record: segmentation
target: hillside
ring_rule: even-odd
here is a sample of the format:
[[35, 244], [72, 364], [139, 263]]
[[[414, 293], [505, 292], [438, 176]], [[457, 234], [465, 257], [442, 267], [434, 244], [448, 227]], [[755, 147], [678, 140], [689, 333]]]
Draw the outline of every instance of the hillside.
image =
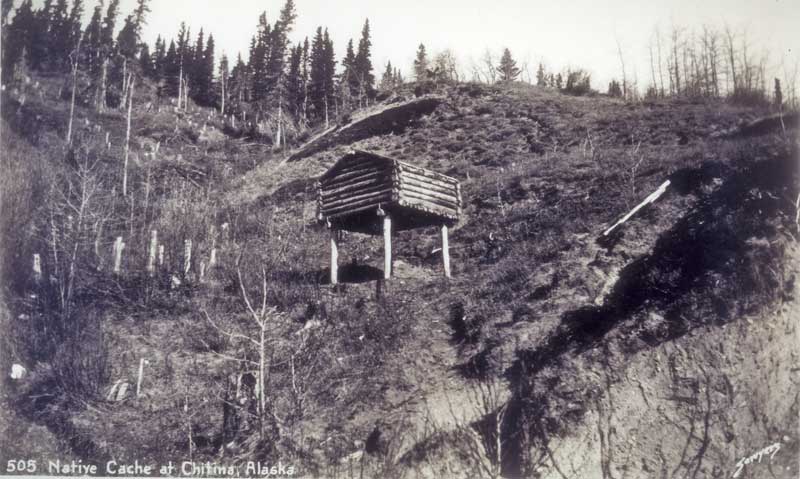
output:
[[[84, 151], [63, 149], [68, 105], [56, 98], [57, 80], [44, 78], [24, 91], [4, 92], [2, 130], [4, 169], [12, 173], [3, 184], [4, 269], [15, 281], [4, 290], [3, 331], [10, 331], [1, 366], [22, 363], [30, 373], [20, 382], [4, 376], [3, 399], [13, 411], [0, 422], [4, 438], [21, 437], [0, 454], [3, 463], [28, 451], [104, 464], [109, 460], [162, 464], [180, 459], [246, 467], [248, 461], [292, 463], [307, 477], [731, 477], [739, 461], [777, 442], [782, 446], [771, 460], [743, 466], [740, 477], [798, 477], [797, 324], [800, 252], [795, 200], [800, 192], [796, 119], [785, 128], [739, 128], [770, 113], [715, 101], [665, 100], [632, 104], [605, 97], [573, 97], [522, 84], [405, 87], [369, 110], [344, 120], [354, 126], [377, 111], [379, 120], [318, 140], [301, 155], [255, 142], [213, 111], [194, 106], [180, 112], [145, 89], [134, 105], [129, 198], [119, 198], [125, 127], [124, 112], [96, 113], [80, 106], [76, 118]], [[315, 179], [349, 149], [373, 151], [458, 178], [465, 203], [463, 218], [451, 233], [452, 280], [442, 278], [436, 230], [424, 229], [397, 235], [394, 278], [382, 282], [382, 239], [348, 234], [341, 243], [342, 285], [327, 285], [328, 230], [316, 222]], [[67, 216], [49, 206], [82, 158], [96, 160], [100, 193], [91, 221], [107, 218], [72, 241], [87, 252], [76, 296], [81, 309], [65, 320], [60, 344], [26, 342], [57, 318], [42, 314], [46, 288], [30, 279], [30, 257], [41, 252], [48, 272], [48, 224]], [[265, 421], [254, 416], [259, 331], [253, 316], [265, 318], [268, 382]], [[602, 232], [668, 179], [666, 193], [605, 238]], [[166, 258], [152, 277], [146, 270], [151, 230], [156, 230]], [[420, 97], [437, 99], [421, 110], [393, 119], [391, 107]], [[126, 254], [121, 274], [110, 271], [115, 237], [124, 236]], [[108, 392], [124, 382], [133, 392], [115, 397]], [[134, 393], [142, 367], [139, 398]], [[40, 450], [45, 441], [57, 451]]]

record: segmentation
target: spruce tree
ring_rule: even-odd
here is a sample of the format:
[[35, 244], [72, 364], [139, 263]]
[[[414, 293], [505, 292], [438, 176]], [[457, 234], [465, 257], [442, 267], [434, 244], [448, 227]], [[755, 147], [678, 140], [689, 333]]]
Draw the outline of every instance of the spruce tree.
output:
[[6, 81], [18, 78], [29, 65], [29, 46], [32, 39], [36, 21], [32, 7], [32, 0], [24, 0], [16, 10], [12, 21], [3, 31], [4, 39], [7, 43], [3, 43], [3, 80]]
[[52, 8], [52, 0], [45, 0], [42, 8], [34, 13], [33, 20], [29, 32], [26, 46], [28, 50], [30, 67], [35, 70], [41, 69], [49, 58], [50, 34]]
[[164, 77], [166, 50], [164, 41], [159, 35], [156, 40], [155, 45], [155, 49], [153, 61], [153, 72], [152, 77], [156, 82], [161, 81]]
[[248, 73], [248, 67], [244, 62], [240, 54], [238, 54], [236, 63], [230, 72], [229, 92], [228, 97], [230, 101], [226, 108], [233, 113], [238, 115], [242, 110], [242, 103], [248, 100], [249, 96]]
[[309, 100], [314, 111], [314, 116], [319, 120], [329, 119], [332, 107], [335, 60], [333, 53], [333, 45], [326, 28], [323, 33], [322, 27], [318, 27], [311, 46], [310, 67]]
[[352, 39], [349, 39], [346, 49], [345, 56], [342, 61], [342, 76], [341, 81], [343, 86], [342, 89], [343, 102], [349, 107], [350, 99], [358, 96], [359, 86], [359, 81], [356, 70], [356, 56], [354, 51]]
[[259, 23], [256, 36], [251, 40], [250, 54], [248, 65], [252, 79], [252, 99], [257, 102], [263, 100], [266, 96], [269, 85], [269, 81], [267, 67], [267, 61], [269, 57], [269, 52], [272, 39], [272, 28], [267, 19], [265, 11], [259, 17]]
[[149, 47], [145, 42], [141, 46], [139, 57], [139, 63], [142, 74], [147, 77], [153, 78], [154, 74], [154, 70], [153, 61], [152, 57], [150, 53]]
[[71, 27], [69, 21], [67, 0], [57, 0], [51, 16], [51, 21], [48, 50], [50, 64], [53, 69], [66, 71], [69, 63], [68, 58], [71, 48]]
[[302, 60], [303, 50], [302, 45], [299, 44], [290, 50], [289, 67], [287, 75], [287, 104], [289, 105], [290, 111], [296, 117], [300, 116], [302, 110], [303, 96], [302, 71]]
[[543, 65], [540, 61], [537, 71], [536, 76], [537, 81], [536, 85], [540, 87], [545, 87], [547, 86], [547, 82], [546, 73]]
[[80, 39], [82, 28], [82, 18], [84, 11], [84, 7], [83, 0], [74, 0], [69, 14], [68, 23], [70, 36], [68, 42], [71, 51], [76, 47], [79, 37]]
[[296, 18], [296, 14], [293, 0], [287, 0], [272, 31], [267, 61], [267, 94], [272, 93], [278, 87], [284, 88], [282, 84], [287, 53], [288, 43], [288, 36], [292, 30]]
[[428, 61], [426, 51], [424, 44], [420, 44], [417, 51], [413, 66], [414, 66], [414, 70], [415, 80], [419, 82], [425, 80], [427, 77]]
[[102, 30], [100, 36], [101, 44], [109, 50], [112, 48], [114, 42], [113, 38], [119, 6], [119, 0], [110, 0], [103, 22]]
[[101, 59], [103, 50], [102, 47], [102, 15], [103, 1], [100, 0], [94, 9], [93, 14], [85, 32], [85, 43], [87, 47], [88, 68], [92, 76], [96, 75], [100, 68]]
[[310, 70], [310, 47], [308, 37], [305, 37], [302, 50], [301, 59], [301, 79], [303, 91], [302, 102], [302, 117], [304, 121], [308, 121], [308, 111], [309, 94]]
[[134, 58], [138, 50], [138, 40], [133, 15], [129, 15], [125, 18], [123, 26], [117, 37], [117, 47], [119, 54], [128, 59]]
[[383, 74], [381, 80], [380, 86], [381, 90], [388, 91], [394, 89], [395, 85], [395, 71], [392, 67], [391, 62], [389, 61]]
[[207, 89], [203, 85], [204, 80], [203, 76], [205, 43], [203, 27], [198, 34], [195, 44], [190, 50], [187, 56], [187, 63], [184, 68], [185, 75], [188, 77], [190, 86], [190, 95], [197, 103], [203, 103], [203, 91]]
[[146, 14], [151, 11], [148, 6], [148, 0], [137, 0], [137, 7], [134, 12], [126, 17], [124, 21], [123, 27], [120, 31], [117, 38], [117, 50], [123, 56], [129, 59], [134, 58], [141, 47], [141, 34], [146, 22]]
[[176, 45], [174, 40], [171, 40], [168, 48], [166, 52], [163, 64], [163, 78], [165, 82], [162, 92], [163, 96], [177, 96], [179, 90], [180, 60]]
[[325, 93], [325, 97], [329, 118], [331, 109], [335, 103], [335, 83], [334, 79], [335, 75], [335, 67], [336, 63], [335, 58], [333, 42], [329, 35], [327, 28], [326, 27], [323, 37], [323, 42], [324, 46], [323, 51], [324, 81], [323, 85]]
[[219, 99], [220, 113], [225, 116], [226, 113], [226, 103], [229, 93], [229, 81], [230, 71], [229, 62], [227, 56], [223, 53], [220, 60], [218, 74], [219, 82], [218, 80], [217, 96]]
[[212, 34], [209, 34], [206, 44], [203, 56], [200, 74], [200, 93], [199, 91], [200, 100], [204, 105], [211, 106], [216, 104], [216, 92], [213, 86], [215, 58], [215, 42]]
[[505, 48], [501, 58], [498, 68], [500, 75], [500, 81], [505, 82], [514, 81], [520, 73], [520, 69], [516, 66], [516, 62], [512, 57], [509, 49]]
[[190, 44], [191, 33], [183, 21], [180, 26], [176, 48], [176, 62], [173, 68], [175, 69], [174, 79], [175, 85], [174, 94], [178, 96], [178, 107], [181, 107], [184, 98], [188, 93], [184, 90], [188, 84], [187, 76], [191, 67], [193, 54]]
[[372, 73], [373, 68], [371, 61], [371, 45], [369, 20], [367, 19], [362, 29], [362, 33], [355, 59], [354, 69], [358, 80], [359, 88], [359, 102], [369, 98], [373, 98], [375, 93], [375, 79]]
[[134, 11], [133, 16], [133, 22], [135, 26], [136, 30], [137, 39], [141, 39], [141, 34], [143, 29], [146, 24], [146, 16], [150, 11], [148, 4], [149, 0], [137, 0], [137, 7]]

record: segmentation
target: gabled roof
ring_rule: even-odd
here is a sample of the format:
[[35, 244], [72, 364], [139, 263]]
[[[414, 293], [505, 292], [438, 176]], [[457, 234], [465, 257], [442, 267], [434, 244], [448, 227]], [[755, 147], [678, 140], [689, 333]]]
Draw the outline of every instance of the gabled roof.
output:
[[342, 169], [356, 162], [362, 162], [365, 164], [374, 164], [376, 163], [386, 165], [393, 164], [396, 160], [374, 153], [361, 150], [352, 150], [335, 162], [323, 175], [319, 177], [319, 181], [322, 182], [334, 176]]

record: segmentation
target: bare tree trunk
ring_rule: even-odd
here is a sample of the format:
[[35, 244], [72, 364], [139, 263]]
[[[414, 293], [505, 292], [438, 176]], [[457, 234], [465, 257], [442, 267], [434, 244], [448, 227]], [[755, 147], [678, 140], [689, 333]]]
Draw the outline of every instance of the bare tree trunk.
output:
[[104, 111], [106, 107], [106, 87], [107, 77], [108, 57], [104, 57], [102, 63], [100, 84], [97, 86], [95, 102], [95, 107], [97, 111]]
[[618, 55], [620, 60], [622, 76], [622, 82], [623, 98], [628, 99], [628, 95], [627, 91], [628, 85], [623, 54], [622, 52], [620, 43], [617, 37], [616, 41], [618, 49]]
[[[127, 57], [123, 57], [123, 66], [122, 89], [122, 98], [127, 98], [128, 79], [127, 72]], [[121, 106], [124, 110], [125, 105], [123, 102]]]
[[83, 37], [83, 32], [78, 40], [75, 52], [74, 58], [72, 58], [72, 86], [70, 106], [70, 111], [66, 141], [68, 145], [71, 145], [72, 128], [73, 124], [77, 82], [77, 78], [78, 62], [80, 54], [80, 48]]
[[131, 74], [128, 103], [127, 123], [124, 156], [123, 182], [122, 187], [122, 192], [123, 196], [127, 196], [128, 163], [129, 155], [129, 148], [131, 124], [131, 118], [133, 97], [134, 85], [134, 79]]
[[679, 63], [680, 63], [679, 56], [679, 36], [680, 34], [677, 27], [673, 27], [672, 36], [672, 41], [674, 68], [675, 90], [675, 94], [680, 95], [681, 93], [681, 83]]
[[728, 54], [729, 60], [730, 76], [732, 80], [732, 85], [728, 88], [732, 90], [728, 93], [736, 93], [738, 89], [738, 85], [736, 67], [735, 57], [734, 34], [729, 27], [726, 27], [725, 33], [726, 35]]
[[224, 115], [225, 109], [225, 99], [226, 95], [225, 86], [225, 76], [226, 75], [222, 74], [220, 75], [221, 81], [221, 101], [220, 112], [223, 116]]
[[183, 96], [183, 90], [182, 92], [183, 84], [183, 63], [181, 58], [181, 60], [179, 72], [179, 84], [178, 99], [177, 108], [180, 109], [181, 107], [181, 103]]
[[259, 351], [259, 405], [260, 427], [261, 439], [265, 438], [266, 406], [266, 395], [265, 391], [266, 387], [265, 381], [266, 377], [266, 323], [263, 317], [259, 324], [260, 328]]
[[330, 126], [329, 125], [328, 106], [327, 95], [324, 99], [325, 120], [325, 127], [326, 129]]
[[652, 42], [648, 45], [649, 51], [649, 55], [651, 71], [651, 83], [653, 91], [658, 91], [658, 87], [656, 81], [656, 77], [653, 51]]
[[282, 98], [279, 97], [277, 123], [276, 140], [275, 145], [280, 149], [282, 142]]
[[656, 29], [657, 55], [658, 53], [658, 68], [660, 80], [660, 96], [664, 96], [665, 94], [662, 65], [663, 64], [660, 37], [660, 30]]

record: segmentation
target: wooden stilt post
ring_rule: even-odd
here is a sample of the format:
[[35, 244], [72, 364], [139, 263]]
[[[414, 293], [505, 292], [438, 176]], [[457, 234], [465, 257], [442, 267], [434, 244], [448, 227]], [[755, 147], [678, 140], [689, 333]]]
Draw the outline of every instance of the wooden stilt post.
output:
[[330, 272], [330, 283], [334, 285], [338, 284], [338, 230], [332, 226], [330, 229], [331, 259]]
[[391, 238], [392, 223], [390, 214], [386, 214], [383, 218], [384, 251], [384, 279], [390, 279], [392, 272], [392, 261]]
[[441, 229], [442, 251], [443, 264], [444, 268], [444, 273], [446, 278], [450, 278], [451, 276], [450, 261], [449, 250], [448, 229], [448, 225], [442, 225]]

